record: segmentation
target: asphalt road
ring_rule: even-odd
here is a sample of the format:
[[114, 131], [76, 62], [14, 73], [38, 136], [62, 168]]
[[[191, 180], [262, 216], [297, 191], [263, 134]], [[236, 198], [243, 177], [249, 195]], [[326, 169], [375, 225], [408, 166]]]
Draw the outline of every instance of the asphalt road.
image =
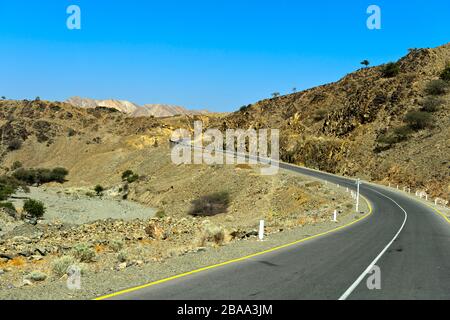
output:
[[[440, 216], [429, 207], [398, 192], [379, 186], [368, 184], [362, 184], [361, 193], [370, 201], [373, 208], [373, 214], [366, 219], [340, 231], [297, 245], [243, 261], [224, 266], [117, 296], [112, 299], [174, 300], [225, 300], [229, 299], [248, 300], [317, 299], [450, 299], [450, 225]], [[285, 164], [281, 164], [282, 168], [326, 180], [355, 190], [355, 182], [352, 180]], [[381, 273], [381, 289], [368, 290], [367, 279], [370, 275], [365, 272], [371, 270], [373, 265], [378, 266]]]

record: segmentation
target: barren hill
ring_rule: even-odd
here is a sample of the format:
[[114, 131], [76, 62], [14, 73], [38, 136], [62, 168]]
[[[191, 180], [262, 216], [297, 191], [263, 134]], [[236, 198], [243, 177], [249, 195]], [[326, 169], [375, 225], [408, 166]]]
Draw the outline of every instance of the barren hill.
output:
[[[242, 109], [212, 124], [224, 128], [277, 128], [281, 130], [282, 158], [286, 161], [292, 162], [332, 172], [353, 176], [357, 175], [375, 180], [402, 184], [425, 189], [437, 196], [450, 197], [450, 92], [448, 82], [446, 86], [439, 79], [450, 62], [450, 43], [434, 49], [411, 49], [410, 53], [396, 63], [358, 70], [344, 77], [340, 81], [293, 94], [261, 101]], [[414, 116], [427, 118], [424, 125], [415, 126]], [[434, 89], [441, 86], [442, 92]]]
[[89, 108], [104, 107], [118, 110], [132, 117], [154, 117], [158, 118], [165, 117], [170, 117], [180, 115], [188, 115], [205, 114], [209, 111], [203, 110], [189, 110], [180, 106], [161, 104], [147, 104], [140, 106], [131, 102], [123, 100], [115, 100], [111, 99], [107, 100], [97, 100], [89, 98], [71, 97], [66, 102], [75, 106], [83, 108]]

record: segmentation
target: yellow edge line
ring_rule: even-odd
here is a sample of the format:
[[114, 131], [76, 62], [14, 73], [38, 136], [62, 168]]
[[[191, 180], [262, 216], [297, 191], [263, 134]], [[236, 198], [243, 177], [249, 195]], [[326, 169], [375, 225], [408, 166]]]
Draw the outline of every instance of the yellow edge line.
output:
[[447, 215], [442, 212], [436, 208], [429, 204], [421, 201], [424, 204], [432, 209], [438, 214], [444, 218], [449, 224], [450, 222], [450, 220]]
[[276, 251], [302, 243], [316, 238], [324, 236], [349, 227], [352, 225], [365, 219], [372, 214], [373, 211], [370, 203], [365, 197], [361, 196], [367, 204], [369, 209], [369, 213], [358, 219], [352, 222], [334, 229], [312, 236], [287, 244], [253, 254], [243, 257], [231, 260], [217, 264], [205, 267], [170, 277], [159, 280], [143, 285], [134, 287], [127, 289], [114, 293], [96, 298], [93, 300], [103, 300], [107, 299], [128, 293], [136, 291], [156, 285], [164, 283], [187, 276], [202, 272], [208, 270], [231, 264], [243, 261], [255, 257], [259, 256]]

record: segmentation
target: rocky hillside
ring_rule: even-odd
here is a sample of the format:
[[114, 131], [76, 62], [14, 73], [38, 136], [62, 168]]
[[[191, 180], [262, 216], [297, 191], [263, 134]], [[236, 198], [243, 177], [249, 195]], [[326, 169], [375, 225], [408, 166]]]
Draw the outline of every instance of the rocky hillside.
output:
[[154, 117], [158, 118], [165, 117], [170, 117], [180, 115], [196, 115], [209, 113], [205, 110], [189, 110], [183, 107], [163, 104], [147, 104], [140, 106], [132, 102], [121, 100], [97, 100], [89, 98], [71, 97], [66, 102], [75, 106], [83, 108], [89, 108], [104, 107], [118, 110], [132, 117]]
[[[277, 128], [281, 130], [282, 158], [287, 161], [304, 165], [335, 173], [375, 180], [402, 184], [425, 189], [434, 195], [448, 198], [450, 194], [450, 94], [448, 78], [450, 58], [450, 43], [434, 49], [414, 49], [398, 62], [359, 70], [346, 76], [338, 82], [325, 85], [294, 94], [260, 101], [211, 124], [223, 128]], [[444, 77], [444, 70], [447, 70], [447, 83], [439, 79]]]

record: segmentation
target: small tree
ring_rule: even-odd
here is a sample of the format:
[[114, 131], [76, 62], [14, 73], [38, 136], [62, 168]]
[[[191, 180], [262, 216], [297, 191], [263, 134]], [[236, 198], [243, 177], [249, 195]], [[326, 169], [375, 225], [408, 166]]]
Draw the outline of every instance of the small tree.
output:
[[5, 96], [1, 96], [2, 101], [3, 100], [6, 100], [6, 97]]
[[280, 95], [280, 93], [278, 92], [274, 92], [273, 94], [272, 92], [272, 97], [275, 98], [279, 97]]
[[365, 65], [363, 66], [368, 67], [370, 64], [371, 63], [367, 60], [363, 60], [360, 64]]
[[293, 93], [296, 93], [297, 92], [297, 88], [295, 86], [292, 90]]
[[39, 218], [43, 216], [46, 210], [46, 209], [43, 203], [39, 201], [31, 199], [27, 200], [26, 200], [24, 204], [23, 209], [27, 214], [33, 218]]
[[97, 196], [101, 196], [104, 190], [104, 189], [101, 185], [97, 185], [94, 190], [96, 192]]

